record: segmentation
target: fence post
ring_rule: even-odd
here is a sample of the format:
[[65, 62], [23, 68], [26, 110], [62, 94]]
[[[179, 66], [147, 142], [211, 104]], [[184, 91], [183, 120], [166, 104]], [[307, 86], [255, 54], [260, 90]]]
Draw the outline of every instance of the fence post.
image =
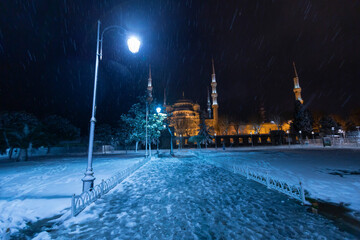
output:
[[101, 184], [101, 188], [100, 186], [101, 191], [100, 195], [101, 193], [101, 197], [102, 196], [104, 192], [104, 185], [105, 187], [104, 179], [102, 179]]
[[72, 195], [71, 206], [71, 212], [73, 218], [75, 215], [75, 209], [76, 205], [75, 204], [75, 194]]
[[266, 178], [266, 184], [268, 189], [270, 189], [270, 183], [268, 173], [267, 171]]
[[249, 179], [249, 169], [247, 165], [246, 172], [246, 178]]
[[300, 193], [301, 197], [300, 195], [302, 204], [303, 206], [305, 203], [305, 195], [303, 186], [300, 180]]
[[[134, 165], [130, 167], [126, 168], [117, 174], [113, 176], [105, 181], [102, 179], [101, 183], [98, 185], [96, 185], [100, 187], [100, 193], [93, 188], [94, 191], [87, 191], [82, 193], [81, 195], [77, 196], [74, 194], [72, 195], [71, 204], [71, 213], [72, 217], [74, 217], [83, 210], [84, 210], [86, 206], [93, 202], [109, 191], [113, 188], [132, 173], [139, 169], [140, 167], [148, 161], [148, 159], [139, 162], [139, 164]], [[77, 209], [77, 202], [79, 206]]]

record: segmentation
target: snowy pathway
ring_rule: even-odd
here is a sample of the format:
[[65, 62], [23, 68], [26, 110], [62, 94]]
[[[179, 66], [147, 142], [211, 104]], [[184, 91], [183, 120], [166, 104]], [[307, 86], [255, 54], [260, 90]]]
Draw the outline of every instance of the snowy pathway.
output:
[[38, 238], [65, 239], [353, 239], [353, 236], [339, 230], [331, 221], [309, 213], [296, 202], [279, 193], [267, 189], [263, 186], [252, 181], [248, 181], [243, 177], [213, 166], [192, 156], [186, 156], [179, 158], [162, 158], [149, 163], [139, 170], [102, 199], [89, 207], [75, 218], [70, 219], [55, 229], [50, 229], [39, 234]]

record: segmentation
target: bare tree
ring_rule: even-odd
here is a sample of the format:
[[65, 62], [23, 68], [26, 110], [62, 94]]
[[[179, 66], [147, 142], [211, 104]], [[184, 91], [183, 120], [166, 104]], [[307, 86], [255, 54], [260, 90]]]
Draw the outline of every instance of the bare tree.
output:
[[270, 120], [274, 122], [276, 124], [277, 128], [277, 130], [282, 130], [282, 125], [284, 121], [283, 120], [281, 116], [277, 114], [273, 114], [275, 115], [272, 115]]
[[229, 126], [230, 128], [231, 123], [228, 116], [224, 115], [226, 116], [221, 116], [219, 119], [219, 124], [218, 122], [220, 133], [226, 135], [228, 134]]
[[258, 114], [256, 114], [250, 117], [250, 122], [253, 127], [253, 128], [255, 132], [256, 133], [260, 133], [262, 123], [263, 123], [262, 117]]
[[173, 121], [172, 125], [174, 126], [176, 134], [179, 135], [186, 136], [190, 136], [191, 131], [190, 126], [191, 128], [191, 123], [189, 119], [184, 118], [180, 118]]

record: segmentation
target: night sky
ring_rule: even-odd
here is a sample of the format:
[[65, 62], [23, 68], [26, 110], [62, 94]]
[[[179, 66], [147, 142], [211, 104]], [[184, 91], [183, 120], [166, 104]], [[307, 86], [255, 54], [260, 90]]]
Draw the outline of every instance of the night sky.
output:
[[97, 115], [98, 123], [113, 123], [137, 101], [137, 96], [145, 93], [148, 75], [148, 64], [151, 64], [155, 98], [162, 102], [164, 89], [166, 86], [168, 103], [173, 103], [185, 93], [185, 97], [201, 104], [203, 110], [206, 106], [207, 89], [211, 80], [211, 58], [214, 57], [218, 88], [219, 114], [227, 114], [245, 120], [263, 105], [267, 114], [292, 112], [294, 105], [292, 60], [296, 62], [303, 98], [307, 107], [314, 111], [321, 111], [346, 115], [353, 109], [360, 107], [360, 1], [347, 0], [313, 1], [300, 0], [276, 1], [264, 0], [208, 1], [172, 0], [163, 1], [61, 0], [35, 0], [31, 1], [1, 0], [0, 5], [0, 111], [15, 111], [24, 110], [35, 114], [40, 118], [50, 114], [57, 114], [67, 118], [79, 127], [86, 128], [90, 119], [95, 59], [97, 19], [101, 20], [102, 28], [112, 25], [120, 25], [141, 38], [142, 44], [139, 54], [134, 55], [127, 50], [125, 35], [115, 31], [105, 34], [103, 58], [99, 68]]

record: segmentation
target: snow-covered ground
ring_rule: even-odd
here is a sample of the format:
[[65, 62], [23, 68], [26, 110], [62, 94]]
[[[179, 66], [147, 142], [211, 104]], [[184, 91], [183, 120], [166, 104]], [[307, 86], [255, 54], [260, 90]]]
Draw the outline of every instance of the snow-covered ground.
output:
[[[273, 148], [268, 147], [258, 150], [260, 148], [215, 150], [185, 150], [176, 152], [176, 158], [164, 158], [150, 162], [105, 196], [76, 217], [66, 221], [58, 226], [51, 223], [50, 232], [44, 231], [43, 222], [39, 219], [50, 218], [65, 212], [70, 205], [70, 198], [73, 193], [80, 194], [82, 186], [81, 178], [86, 167], [87, 157], [40, 159], [18, 163], [0, 162], [0, 232], [10, 228], [12, 233], [19, 237], [36, 236], [31, 231], [15, 233], [25, 227], [27, 222], [32, 222], [43, 231], [38, 235], [38, 239], [48, 238], [63, 239], [71, 238], [96, 239], [100, 238], [115, 239], [165, 239], [174, 238], [207, 239], [211, 238], [240, 239], [246, 238], [263, 239], [279, 239], [288, 237], [294, 239], [345, 239], [354, 237], [338, 230], [332, 222], [319, 216], [307, 213], [306, 209], [288, 197], [238, 175], [211, 165], [208, 161], [217, 161], [246, 166], [258, 171], [270, 174], [291, 183], [298, 184], [301, 180], [311, 197], [338, 203], [343, 202], [356, 211], [360, 211], [360, 174], [360, 150], [328, 149]], [[110, 177], [119, 171], [142, 159], [142, 155], [119, 156], [96, 157], [93, 165], [97, 182]]]
[[247, 166], [251, 169], [259, 172], [268, 173], [273, 176], [292, 184], [297, 184], [301, 181], [306, 191], [309, 191], [310, 197], [336, 203], [343, 203], [351, 209], [360, 212], [360, 150], [352, 149], [342, 149], [320, 148], [316, 149], [302, 148], [289, 149], [285, 147], [283, 148], [269, 148], [261, 150], [245, 150], [239, 149], [213, 150], [203, 150], [202, 153], [206, 158], [214, 161], [221, 162], [243, 166]]
[[[49, 159], [48, 158], [32, 159], [27, 162], [10, 162], [6, 159], [0, 160], [0, 239], [4, 231], [8, 229], [13, 233], [25, 227], [27, 222], [33, 222], [40, 219], [49, 218], [59, 214], [64, 213], [65, 209], [70, 207], [72, 194], [77, 194], [81, 193], [82, 187], [82, 178], [87, 165], [87, 157], [67, 158], [62, 158], [58, 157]], [[119, 171], [135, 163], [143, 158], [142, 155], [134, 155], [100, 156], [95, 156], [93, 164], [96, 179], [95, 184], [99, 183], [103, 179], [107, 179]]]
[[355, 239], [356, 237], [341, 231], [335, 226], [333, 222], [318, 215], [308, 213], [305, 208], [293, 200], [284, 195], [268, 189], [264, 186], [238, 175], [217, 167], [190, 154], [189, 156], [184, 155], [174, 158], [163, 158], [152, 160], [120, 184], [108, 194], [91, 205], [76, 217], [67, 220], [59, 225], [54, 225], [36, 234], [36, 239]]

